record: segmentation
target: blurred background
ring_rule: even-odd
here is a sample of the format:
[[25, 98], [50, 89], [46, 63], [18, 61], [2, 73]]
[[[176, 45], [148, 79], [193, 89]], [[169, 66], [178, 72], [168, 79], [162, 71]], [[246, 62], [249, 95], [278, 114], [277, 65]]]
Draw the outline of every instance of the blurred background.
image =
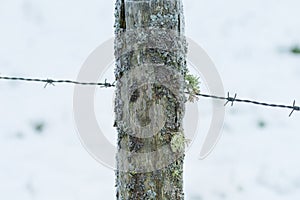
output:
[[[85, 151], [78, 138], [73, 118], [72, 100], [73, 86], [69, 85], [50, 86], [46, 89], [40, 84], [0, 81], [0, 199], [13, 200], [82, 200], [115, 199], [114, 172], [98, 163]], [[300, 0], [229, 0], [225, 1], [209, 0], [184, 0], [186, 27], [186, 35], [194, 40], [203, 47], [214, 61], [223, 81], [226, 92], [238, 93], [239, 97], [269, 102], [291, 104], [295, 98], [300, 104]], [[200, 99], [198, 103], [199, 113], [199, 121], [197, 135], [186, 157], [184, 178], [186, 200], [216, 200], [221, 199], [240, 200], [266, 199], [279, 200], [298, 200], [300, 196], [300, 133], [299, 129], [300, 113], [296, 113], [289, 119], [289, 110], [267, 108], [241, 104], [226, 108], [226, 115], [222, 138], [211, 155], [206, 160], [199, 160], [200, 149], [210, 124], [212, 107], [209, 99]], [[46, 0], [0, 0], [0, 75], [65, 79], [76, 79], [81, 66], [90, 53], [100, 44], [113, 36], [114, 10], [114, 1], [94, 0], [79, 1], [73, 0], [50, 1]], [[96, 100], [97, 118], [108, 139], [115, 144], [116, 132], [113, 128], [113, 89], [102, 89], [97, 91]], [[103, 77], [113, 81], [113, 65]], [[207, 92], [204, 81], [201, 86], [202, 91]]]

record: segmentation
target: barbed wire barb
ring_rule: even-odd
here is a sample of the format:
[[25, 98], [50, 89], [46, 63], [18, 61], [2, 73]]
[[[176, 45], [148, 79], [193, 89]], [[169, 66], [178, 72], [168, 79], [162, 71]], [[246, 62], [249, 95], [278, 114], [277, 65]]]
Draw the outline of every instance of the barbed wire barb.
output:
[[227, 95], [227, 99], [226, 97], [227, 102], [223, 105], [225, 106], [230, 102], [231, 102], [231, 106], [233, 106], [235, 101], [237, 97], [237, 94], [234, 95], [236, 96], [232, 97], [234, 98], [230, 97], [230, 93], [228, 91]]
[[107, 80], [106, 78], [104, 84], [99, 87], [102, 88], [106, 88], [111, 87], [115, 87], [115, 81], [112, 83], [108, 83]]
[[289, 116], [290, 118], [294, 112], [295, 111], [300, 111], [300, 107], [298, 106], [296, 106], [296, 101], [294, 100], [293, 104], [293, 108]]
[[55, 86], [54, 82], [53, 84], [54, 80], [50, 79], [48, 79], [47, 78], [46, 83], [44, 87], [45, 88], [49, 85]]

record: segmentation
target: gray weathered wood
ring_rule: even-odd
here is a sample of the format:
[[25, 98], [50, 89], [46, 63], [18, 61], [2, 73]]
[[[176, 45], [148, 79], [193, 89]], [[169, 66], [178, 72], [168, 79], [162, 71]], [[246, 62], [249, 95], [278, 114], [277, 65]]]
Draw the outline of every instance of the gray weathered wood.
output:
[[[181, 0], [116, 0], [115, 21], [115, 46], [116, 66], [115, 73], [117, 84], [115, 106], [116, 121], [115, 125], [118, 131], [118, 148], [116, 177], [117, 199], [122, 200], [150, 199], [167, 200], [184, 200], [183, 185], [183, 166], [185, 141], [183, 132], [182, 121], [184, 114], [184, 77], [187, 71], [186, 66], [186, 44], [183, 36], [184, 24], [182, 4]], [[127, 128], [131, 117], [138, 120], [139, 124], [144, 127], [151, 123], [159, 123], [164, 120], [163, 128], [150, 137], [138, 137], [139, 128]], [[153, 75], [159, 80], [157, 84], [138, 85], [143, 79], [135, 76], [144, 75], [149, 76]], [[173, 69], [177, 73], [173, 81], [168, 81], [172, 91], [162, 83], [170, 74]], [[134, 75], [130, 73], [142, 66], [142, 71], [137, 70]], [[147, 132], [142, 129], [141, 135], [146, 136]], [[154, 68], [148, 67], [152, 63]]]

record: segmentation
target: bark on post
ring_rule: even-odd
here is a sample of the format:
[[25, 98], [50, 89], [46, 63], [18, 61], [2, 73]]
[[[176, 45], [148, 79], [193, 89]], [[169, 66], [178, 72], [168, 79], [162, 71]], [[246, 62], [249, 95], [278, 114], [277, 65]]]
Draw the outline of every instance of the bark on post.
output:
[[[186, 43], [184, 37], [184, 24], [182, 4], [181, 0], [117, 0], [115, 14], [115, 48], [116, 64], [115, 75], [117, 83], [115, 106], [116, 121], [115, 125], [118, 131], [118, 148], [116, 177], [117, 199], [122, 200], [150, 199], [167, 200], [179, 200], [184, 199], [183, 186], [183, 167], [185, 140], [183, 132], [182, 120], [184, 115], [184, 104], [186, 100], [184, 94], [184, 78], [187, 72], [186, 63]], [[156, 78], [157, 83], [140, 84], [151, 75]], [[132, 127], [131, 121], [135, 121], [139, 125]], [[162, 129], [156, 130], [162, 121]], [[171, 81], [165, 77], [171, 77]], [[172, 70], [177, 73], [172, 74]], [[155, 132], [152, 136], [151, 132]]]

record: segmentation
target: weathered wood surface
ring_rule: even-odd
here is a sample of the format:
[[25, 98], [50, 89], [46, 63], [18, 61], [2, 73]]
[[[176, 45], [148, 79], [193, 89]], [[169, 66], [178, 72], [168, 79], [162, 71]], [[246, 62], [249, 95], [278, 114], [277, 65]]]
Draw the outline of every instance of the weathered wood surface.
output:
[[[184, 24], [182, 4], [181, 0], [116, 0], [115, 21], [115, 50], [116, 62], [115, 75], [117, 82], [115, 105], [116, 125], [118, 132], [118, 147], [116, 179], [117, 200], [157, 199], [162, 200], [184, 200], [183, 185], [183, 164], [185, 144], [182, 121], [184, 114], [184, 105], [185, 101], [184, 90], [184, 77], [187, 71], [186, 66], [186, 44], [184, 36]], [[156, 83], [143, 84], [143, 80], [149, 77], [155, 77]], [[131, 121], [138, 123], [138, 127], [132, 127]], [[163, 126], [159, 131], [155, 128]], [[168, 77], [174, 78], [169, 81]]]

